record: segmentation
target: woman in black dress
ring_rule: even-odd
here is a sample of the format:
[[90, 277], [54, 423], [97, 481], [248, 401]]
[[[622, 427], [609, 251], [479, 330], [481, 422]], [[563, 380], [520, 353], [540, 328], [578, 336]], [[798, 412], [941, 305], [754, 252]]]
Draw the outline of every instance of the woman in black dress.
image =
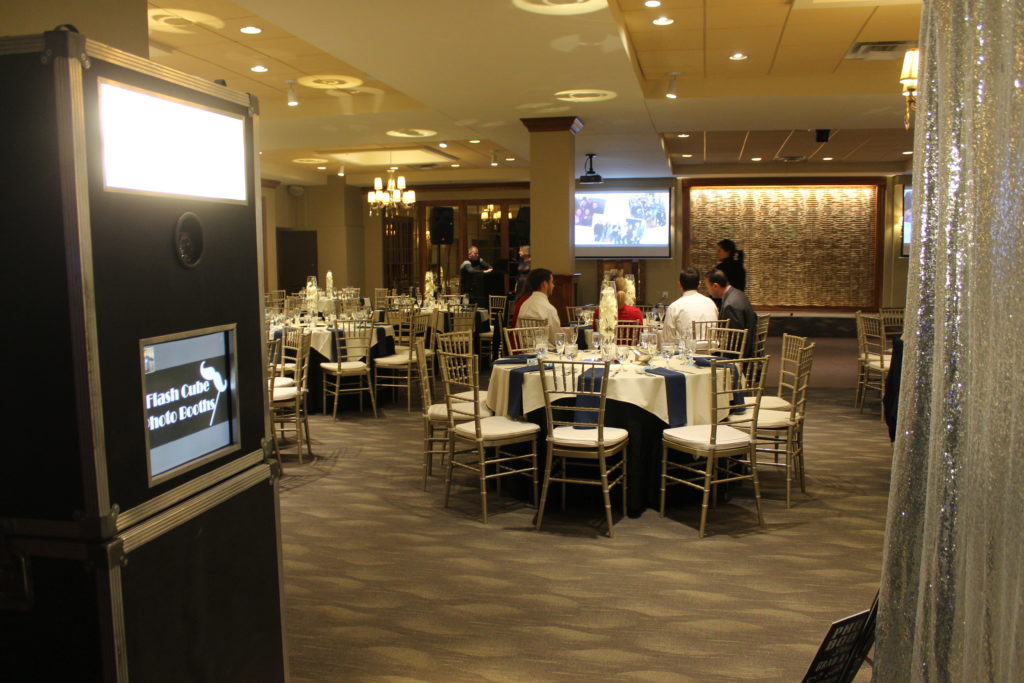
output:
[[744, 258], [744, 252], [737, 249], [735, 243], [730, 239], [724, 239], [717, 243], [717, 257], [720, 261], [715, 267], [724, 273], [733, 287], [740, 290], [745, 290], [746, 280], [746, 272], [743, 264]]

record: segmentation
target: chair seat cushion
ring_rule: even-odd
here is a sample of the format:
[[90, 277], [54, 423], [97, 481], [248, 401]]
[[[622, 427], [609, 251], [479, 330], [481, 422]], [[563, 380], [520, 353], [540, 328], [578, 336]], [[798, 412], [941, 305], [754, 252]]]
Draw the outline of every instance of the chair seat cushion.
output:
[[[572, 427], [564, 426], [555, 428], [552, 432], [550, 437], [556, 446], [560, 445], [576, 447], [597, 447], [598, 428], [579, 429]], [[605, 427], [603, 431], [604, 443], [606, 447], [618, 445], [628, 439], [628, 432], [625, 428]]]
[[791, 424], [789, 411], [771, 410], [760, 410], [758, 416], [757, 427], [768, 429], [783, 429], [789, 427]]
[[761, 410], [778, 410], [787, 411], [791, 409], [791, 403], [779, 396], [763, 396], [760, 405]]
[[[492, 416], [480, 419], [482, 435], [484, 439], [500, 439], [513, 438], [519, 436], [528, 437], [539, 431], [539, 426], [532, 423], [515, 421], [503, 416]], [[476, 435], [474, 422], [470, 421], [456, 426], [454, 431], [459, 436], [470, 439], [475, 439]]]
[[408, 365], [411, 359], [408, 351], [403, 352], [397, 352], [391, 355], [378, 358], [374, 361], [375, 365], [379, 367], [403, 367]]
[[275, 372], [279, 373], [283, 371], [286, 372], [294, 372], [296, 368], [296, 363], [292, 362], [286, 362], [282, 363], [274, 363]]
[[[273, 388], [280, 388], [291, 387], [295, 385], [295, 379], [292, 377], [287, 377], [277, 376], [273, 378]], [[270, 382], [268, 378], [268, 386]]]
[[493, 340], [494, 334], [492, 330], [487, 332], [483, 332], [478, 335], [478, 338], [482, 340]]
[[[669, 429], [663, 432], [664, 441], [678, 445], [709, 449], [712, 425], [690, 425]], [[725, 446], [738, 446], [750, 442], [750, 434], [727, 425], [719, 425], [716, 436], [716, 445]]]
[[879, 371], [887, 371], [891, 359], [883, 359], [882, 363], [877, 360], [873, 359], [865, 362], [864, 364], [867, 368]]
[[273, 393], [273, 402], [280, 402], [294, 400], [298, 394], [298, 388], [294, 386], [289, 386], [291, 387], [274, 388]]
[[366, 363], [361, 361], [343, 361], [341, 362], [324, 362], [320, 363], [320, 368], [326, 372], [335, 374], [354, 373], [360, 373], [368, 370]]
[[[448, 409], [446, 403], [437, 403], [430, 406], [428, 410], [428, 418], [433, 421], [443, 422], [447, 422], [448, 416]], [[469, 403], [463, 403], [452, 406], [456, 421], [463, 421], [473, 419], [472, 409]], [[480, 408], [480, 415], [483, 417], [490, 417], [494, 412], [481, 403]]]

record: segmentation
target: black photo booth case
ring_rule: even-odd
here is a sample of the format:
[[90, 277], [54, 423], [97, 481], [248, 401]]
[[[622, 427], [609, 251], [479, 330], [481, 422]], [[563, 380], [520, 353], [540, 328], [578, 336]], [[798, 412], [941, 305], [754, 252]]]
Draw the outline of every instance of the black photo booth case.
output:
[[258, 114], [255, 98], [64, 31], [0, 39], [0, 72], [6, 93], [0, 115], [5, 137], [0, 148], [5, 227], [3, 281], [9, 302], [3, 346], [9, 365], [8, 386], [19, 387], [9, 416], [0, 498], [0, 672], [24, 674], [9, 680], [284, 680], [287, 676], [281, 629], [281, 572], [276, 470], [268, 457], [258, 160], [255, 154]]

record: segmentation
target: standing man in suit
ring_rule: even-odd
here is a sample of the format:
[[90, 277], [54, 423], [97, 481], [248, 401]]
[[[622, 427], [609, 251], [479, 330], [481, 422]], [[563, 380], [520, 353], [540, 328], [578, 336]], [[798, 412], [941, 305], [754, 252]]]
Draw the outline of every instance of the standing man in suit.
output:
[[743, 291], [731, 286], [727, 277], [721, 270], [713, 269], [705, 274], [705, 284], [711, 296], [721, 300], [719, 317], [728, 321], [728, 327], [735, 329], [746, 329], [747, 333], [744, 357], [752, 357], [756, 343], [757, 321], [757, 316]]

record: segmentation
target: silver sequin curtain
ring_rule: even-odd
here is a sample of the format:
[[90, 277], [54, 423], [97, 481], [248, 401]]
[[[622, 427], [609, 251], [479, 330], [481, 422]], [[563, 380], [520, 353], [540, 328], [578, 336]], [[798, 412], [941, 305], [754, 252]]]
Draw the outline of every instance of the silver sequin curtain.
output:
[[905, 358], [887, 523], [874, 676], [876, 681], [1024, 681], [1024, 376], [1024, 242], [1024, 2], [1020, 0], [925, 0], [921, 32], [922, 72], [915, 133], [914, 236], [908, 287]]

